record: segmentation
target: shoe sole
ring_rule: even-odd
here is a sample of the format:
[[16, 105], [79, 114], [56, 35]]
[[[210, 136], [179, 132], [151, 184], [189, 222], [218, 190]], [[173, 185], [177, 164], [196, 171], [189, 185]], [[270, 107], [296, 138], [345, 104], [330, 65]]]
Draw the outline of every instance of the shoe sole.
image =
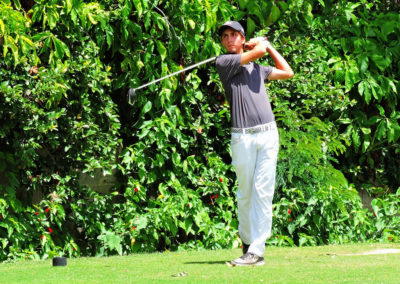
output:
[[265, 265], [265, 261], [263, 260], [261, 261], [257, 261], [259, 262], [249, 264], [245, 263], [236, 263], [232, 261], [231, 264], [234, 266], [260, 266]]

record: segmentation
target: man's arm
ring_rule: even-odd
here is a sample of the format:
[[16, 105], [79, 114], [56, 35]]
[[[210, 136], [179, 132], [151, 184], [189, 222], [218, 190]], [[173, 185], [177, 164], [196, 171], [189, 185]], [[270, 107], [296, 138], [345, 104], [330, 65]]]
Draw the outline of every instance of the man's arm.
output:
[[294, 77], [294, 73], [290, 66], [287, 62], [274, 47], [272, 47], [270, 43], [268, 46], [267, 51], [273, 60], [276, 68], [274, 68], [267, 78], [268, 80], [272, 80], [287, 79]]
[[256, 38], [251, 40], [245, 44], [245, 49], [250, 50], [243, 53], [241, 59], [241, 65], [244, 65], [252, 61], [254, 61], [264, 56], [268, 52], [275, 64], [275, 67], [272, 71], [267, 78], [269, 80], [288, 79], [294, 76], [294, 72], [293, 71], [287, 62], [280, 54], [268, 41], [261, 38]]
[[269, 43], [268, 42], [264, 40], [260, 40], [259, 38], [255, 38], [245, 43], [245, 50], [250, 50], [243, 53], [242, 52], [241, 61], [241, 65], [244, 65], [248, 63], [256, 60], [262, 57], [266, 54]]

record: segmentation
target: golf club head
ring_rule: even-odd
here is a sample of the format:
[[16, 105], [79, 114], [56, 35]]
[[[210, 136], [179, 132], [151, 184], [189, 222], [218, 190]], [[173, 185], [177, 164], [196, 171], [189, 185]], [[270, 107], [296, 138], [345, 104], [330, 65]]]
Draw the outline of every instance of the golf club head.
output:
[[133, 105], [136, 99], [136, 90], [132, 88], [130, 88], [128, 92], [128, 96], [127, 94], [128, 100], [128, 104]]

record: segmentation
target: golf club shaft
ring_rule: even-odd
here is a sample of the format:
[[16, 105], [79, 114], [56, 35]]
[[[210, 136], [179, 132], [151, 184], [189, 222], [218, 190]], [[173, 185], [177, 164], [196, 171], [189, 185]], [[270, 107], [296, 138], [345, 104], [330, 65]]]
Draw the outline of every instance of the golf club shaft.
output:
[[217, 58], [216, 56], [211, 58], [210, 58], [200, 62], [192, 65], [168, 75], [145, 84], [136, 88], [133, 88], [133, 91], [135, 91], [146, 87], [161, 81], [165, 79], [169, 78], [178, 74], [194, 68], [201, 65], [215, 60]]

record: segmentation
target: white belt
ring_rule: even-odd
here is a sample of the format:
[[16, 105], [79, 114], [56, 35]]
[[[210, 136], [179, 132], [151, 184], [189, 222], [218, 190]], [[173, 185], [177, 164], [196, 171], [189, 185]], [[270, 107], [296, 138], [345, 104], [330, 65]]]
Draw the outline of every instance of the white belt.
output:
[[248, 128], [231, 128], [231, 133], [251, 134], [259, 133], [262, 132], [269, 131], [277, 129], [276, 122], [275, 121], [262, 125], [260, 125]]

